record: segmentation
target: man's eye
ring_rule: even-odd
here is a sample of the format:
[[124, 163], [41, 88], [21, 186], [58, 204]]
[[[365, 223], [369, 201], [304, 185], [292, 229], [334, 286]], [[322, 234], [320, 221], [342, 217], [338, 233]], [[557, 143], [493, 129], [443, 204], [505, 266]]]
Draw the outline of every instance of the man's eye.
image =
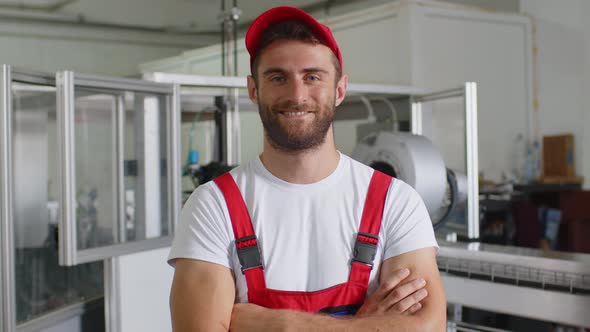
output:
[[305, 79], [312, 81], [319, 81], [320, 79], [320, 77], [316, 75], [310, 75]]
[[286, 79], [284, 77], [280, 76], [275, 76], [270, 78], [270, 81], [275, 82], [282, 82]]

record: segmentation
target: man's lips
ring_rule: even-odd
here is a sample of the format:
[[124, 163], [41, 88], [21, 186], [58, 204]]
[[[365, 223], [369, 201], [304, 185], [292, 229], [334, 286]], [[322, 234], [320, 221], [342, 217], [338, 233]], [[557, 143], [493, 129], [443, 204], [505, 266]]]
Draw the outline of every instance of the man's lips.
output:
[[279, 114], [288, 118], [297, 118], [302, 117], [315, 112], [307, 111], [293, 111], [289, 110], [291, 111], [279, 111]]

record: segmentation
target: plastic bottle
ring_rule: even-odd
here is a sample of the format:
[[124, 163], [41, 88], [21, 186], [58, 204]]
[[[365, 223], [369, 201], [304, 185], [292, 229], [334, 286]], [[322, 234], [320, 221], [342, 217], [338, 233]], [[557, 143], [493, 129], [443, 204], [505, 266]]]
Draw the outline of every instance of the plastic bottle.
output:
[[190, 150], [189, 153], [189, 164], [198, 164], [199, 162], [199, 151], [197, 150]]
[[523, 174], [524, 178], [523, 179], [525, 183], [530, 183], [536, 181], [539, 175], [540, 165], [539, 148], [539, 144], [536, 140], [526, 145], [526, 155]]
[[533, 142], [533, 177], [532, 181], [536, 181], [540, 178], [541, 174], [541, 153], [539, 141], [535, 140]]

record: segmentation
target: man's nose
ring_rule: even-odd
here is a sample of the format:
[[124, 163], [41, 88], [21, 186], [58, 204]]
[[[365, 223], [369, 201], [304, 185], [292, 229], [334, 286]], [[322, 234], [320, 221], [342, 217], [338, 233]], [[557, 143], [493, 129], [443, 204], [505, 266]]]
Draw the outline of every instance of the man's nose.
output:
[[307, 88], [304, 83], [300, 80], [292, 80], [290, 83], [289, 94], [289, 98], [293, 102], [299, 104], [305, 103], [307, 100]]

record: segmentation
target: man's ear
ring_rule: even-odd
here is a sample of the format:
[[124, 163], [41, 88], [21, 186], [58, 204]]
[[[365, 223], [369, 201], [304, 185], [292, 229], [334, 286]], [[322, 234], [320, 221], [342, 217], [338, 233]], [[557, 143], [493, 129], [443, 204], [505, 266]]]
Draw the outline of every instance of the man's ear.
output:
[[251, 101], [255, 104], [258, 104], [257, 95], [257, 89], [255, 80], [252, 75], [248, 75], [247, 78], [247, 85], [249, 97]]
[[336, 87], [336, 91], [335, 106], [339, 106], [342, 102], [344, 99], [346, 94], [348, 82], [348, 76], [345, 74], [343, 74], [340, 79], [337, 83]]

